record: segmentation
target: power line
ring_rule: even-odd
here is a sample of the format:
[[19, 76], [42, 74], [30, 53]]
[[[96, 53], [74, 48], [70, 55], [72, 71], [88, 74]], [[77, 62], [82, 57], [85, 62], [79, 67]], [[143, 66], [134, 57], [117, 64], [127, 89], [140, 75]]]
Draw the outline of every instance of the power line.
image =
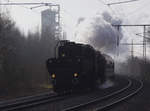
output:
[[[141, 33], [137, 33], [136, 35], [141, 37], [145, 37], [143, 38], [150, 40], [150, 38], [145, 36], [141, 35]], [[145, 34], [146, 34], [146, 33], [145, 32]]]
[[40, 3], [36, 2], [34, 3], [0, 3], [0, 5], [42, 5], [42, 4], [46, 6], [53, 5], [53, 6], [56, 5], [57, 7], [57, 4], [54, 4], [46, 2], [45, 3], [43, 2]]
[[135, 24], [137, 25], [133, 24], [128, 25], [124, 24], [118, 25], [113, 24], [111, 25], [116, 27], [120, 26], [118, 27], [123, 26], [125, 27], [134, 26], [132, 27], [137, 26], [150, 26], [150, 24]]
[[[133, 47], [134, 45], [138, 45], [141, 46], [142, 44], [143, 48], [143, 58], [144, 56], [146, 60], [146, 45], [145, 47], [146, 44], [144, 40], [143, 43], [133, 43], [133, 41], [132, 39], [132, 43], [122, 43], [119, 45], [131, 45], [132, 50], [131, 53], [132, 57], [133, 55], [133, 49], [134, 51]], [[108, 6], [108, 8], [112, 10], [112, 12], [116, 15], [115, 11], [111, 8], [112, 5], [116, 5], [119, 4], [132, 2], [136, 1], [140, 1], [138, 0], [134, 0], [130, 1], [132, 0], [128, 1], [118, 2], [106, 4], [105, 2], [104, 4], [104, 1], [101, 0], [101, 2], [103, 2], [103, 4]], [[112, 24], [112, 26], [117, 26], [118, 28], [117, 28], [119, 32], [119, 28], [121, 26], [127, 27], [128, 26], [145, 26], [143, 27], [150, 26], [146, 24], [142, 25], [144, 24], [140, 25], [116, 25]], [[119, 46], [118, 42], [119, 44], [119, 37], [117, 37], [117, 43]], [[122, 7], [121, 6], [121, 8], [122, 8]], [[144, 28], [144, 30], [145, 30], [145, 29]], [[144, 39], [144, 38], [143, 37], [143, 39]]]
[[[114, 16], [115, 14], [118, 19], [118, 15], [121, 15], [119, 13], [116, 13], [116, 11], [114, 11], [111, 6], [112, 5], [109, 5], [102, 0], [100, 0], [101, 3], [105, 5], [110, 9], [113, 14], [114, 12]], [[119, 45], [120, 39], [118, 34], [116, 42], [117, 46], [120, 46]], [[118, 47], [118, 51], [116, 52], [118, 56], [119, 54], [119, 47]], [[120, 28], [118, 26], [117, 29], [119, 33]], [[117, 11], [118, 12], [120, 11]], [[129, 34], [130, 34], [130, 33], [129, 32]]]
[[56, 7], [57, 8], [55, 12], [55, 20], [56, 26], [55, 25], [55, 30], [54, 34], [55, 32], [55, 37], [58, 38], [60, 37], [60, 33], [61, 29], [60, 24], [60, 5], [59, 4], [55, 4], [46, 2], [40, 2], [42, 3], [37, 2], [31, 3], [27, 2], [29, 3], [16, 3], [12, 2], [14, 3], [10, 2], [12, 3], [0, 3], [0, 5], [5, 5], [3, 6], [8, 5], [17, 5], [21, 6], [28, 5], [33, 6], [34, 4], [34, 7], [29, 8], [31, 9], [36, 8], [44, 6], [49, 6], [50, 9], [50, 11], [52, 7]]
[[140, 0], [129, 0], [131, 1], [127, 1], [119, 2], [109, 3], [107, 4], [108, 6], [112, 5], [116, 5], [126, 3], [138, 1]]
[[142, 11], [149, 6], [149, 3], [145, 3], [147, 4], [143, 4], [145, 5], [138, 8], [131, 12], [130, 11], [126, 17], [127, 18], [136, 14], [138, 14], [135, 12], [139, 12], [138, 13]]
[[[146, 34], [146, 26], [150, 26], [150, 24], [135, 24], [135, 25], [112, 25], [116, 27], [119, 29], [119, 27], [122, 27], [122, 26], [127, 27], [131, 26], [132, 27], [140, 26], [143, 27], [143, 44], [134, 44], [132, 43], [132, 44], [125, 44], [125, 45], [132, 45], [133, 46], [133, 45], [143, 45], [143, 58], [145, 59], [145, 62], [146, 62], [146, 53], [148, 52], [146, 51], [146, 46], [148, 45], [146, 44], [146, 39], [147, 38], [145, 34]], [[139, 35], [140, 37], [141, 35]], [[146, 38], [145, 37], [146, 37]]]

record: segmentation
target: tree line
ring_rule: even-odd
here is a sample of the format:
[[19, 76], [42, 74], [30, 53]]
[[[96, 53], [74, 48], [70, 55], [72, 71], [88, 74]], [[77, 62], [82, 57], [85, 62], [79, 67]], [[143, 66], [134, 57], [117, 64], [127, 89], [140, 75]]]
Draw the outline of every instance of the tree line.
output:
[[4, 92], [7, 93], [12, 92], [16, 90], [19, 91], [19, 89], [22, 90], [35, 88], [43, 84], [46, 84], [50, 82], [49, 80], [48, 73], [46, 69], [45, 62], [48, 58], [53, 56], [54, 54], [54, 48], [57, 41], [52, 33], [48, 32], [48, 33], [41, 36], [39, 32], [38, 31], [34, 33], [29, 33], [27, 37], [23, 34], [20, 31], [15, 25], [15, 23], [10, 19], [8, 15], [1, 13], [0, 16], [0, 92]]

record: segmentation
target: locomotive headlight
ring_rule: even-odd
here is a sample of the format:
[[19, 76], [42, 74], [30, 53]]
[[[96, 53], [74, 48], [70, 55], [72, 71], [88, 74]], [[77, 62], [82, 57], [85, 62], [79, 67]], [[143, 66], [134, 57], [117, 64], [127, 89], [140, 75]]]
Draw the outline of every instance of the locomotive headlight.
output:
[[57, 75], [53, 74], [51, 76], [53, 79], [57, 77], [55, 76]]
[[63, 52], [62, 57], [65, 57], [65, 54]]
[[78, 77], [78, 73], [74, 73], [74, 77]]

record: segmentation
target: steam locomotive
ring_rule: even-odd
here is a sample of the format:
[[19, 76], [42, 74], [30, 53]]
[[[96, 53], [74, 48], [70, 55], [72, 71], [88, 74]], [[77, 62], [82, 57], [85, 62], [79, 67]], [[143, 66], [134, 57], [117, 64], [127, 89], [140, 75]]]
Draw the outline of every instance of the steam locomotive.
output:
[[50, 58], [46, 61], [46, 65], [49, 73], [52, 80], [53, 87], [54, 91], [58, 93], [71, 90], [78, 90], [90, 88], [90, 89], [94, 89], [98, 87], [98, 85], [102, 84], [107, 80], [105, 79], [110, 78], [114, 76], [114, 63], [110, 56], [103, 54], [101, 54], [101, 52], [95, 50], [92, 46], [78, 43], [72, 42], [65, 40], [60, 40], [56, 46], [55, 53], [55, 58]]

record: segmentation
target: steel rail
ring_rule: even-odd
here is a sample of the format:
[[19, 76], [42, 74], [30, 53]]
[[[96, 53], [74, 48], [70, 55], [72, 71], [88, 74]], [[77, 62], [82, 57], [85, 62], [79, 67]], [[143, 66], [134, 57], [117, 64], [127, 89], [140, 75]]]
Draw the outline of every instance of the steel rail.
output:
[[53, 102], [58, 100], [62, 100], [66, 98], [67, 97], [69, 96], [66, 95], [62, 96], [56, 95], [58, 94], [53, 95], [46, 93], [38, 95], [34, 96], [31, 96], [19, 98], [12, 100], [10, 100], [3, 102], [0, 103], [0, 107], [1, 111], [7, 111], [19, 109], [25, 108], [37, 105], [42, 104], [49, 102]]
[[[32, 107], [38, 105], [44, 104], [50, 102], [48, 103], [52, 102], [55, 102], [59, 100], [62, 100], [68, 97], [66, 96], [61, 96], [63, 97], [51, 98], [49, 99], [47, 98], [43, 100], [36, 101], [29, 103], [20, 104], [16, 106], [5, 108], [4, 111], [9, 111], [22, 109]], [[3, 111], [3, 110], [2, 109], [2, 111]]]
[[122, 92], [123, 91], [127, 89], [131, 86], [132, 82], [129, 78], [128, 80], [128, 85], [127, 86], [123, 88], [108, 95], [98, 98], [88, 102], [74, 106], [63, 109], [62, 111], [66, 111], [75, 110], [77, 109], [85, 106], [96, 102], [99, 101], [106, 99], [112, 96]]
[[33, 98], [33, 101], [36, 97], [36, 99], [40, 99], [46, 97], [54, 97], [58, 95], [54, 93], [55, 94], [53, 94], [49, 92], [46, 92], [44, 93], [34, 95], [21, 97], [14, 99], [8, 100], [0, 101], [0, 107], [3, 105], [15, 102], [25, 101], [30, 99], [31, 102]]
[[143, 86], [143, 82], [141, 81], [139, 81], [141, 85], [139, 85], [141, 86], [137, 89], [132, 93], [131, 93], [128, 95], [118, 100], [104, 106], [97, 108], [96, 107], [96, 111], [99, 111], [109, 107], [113, 105], [123, 101], [132, 96], [139, 92], [142, 88]]
[[21, 97], [14, 99], [8, 100], [0, 101], [0, 106], [4, 104], [8, 104], [13, 102], [27, 100], [28, 99], [32, 99], [33, 97], [33, 100], [36, 96], [36, 98], [40, 98], [44, 96], [56, 96], [58, 94], [53, 93], [55, 94], [48, 92], [44, 92], [44, 93], [33, 95]]

